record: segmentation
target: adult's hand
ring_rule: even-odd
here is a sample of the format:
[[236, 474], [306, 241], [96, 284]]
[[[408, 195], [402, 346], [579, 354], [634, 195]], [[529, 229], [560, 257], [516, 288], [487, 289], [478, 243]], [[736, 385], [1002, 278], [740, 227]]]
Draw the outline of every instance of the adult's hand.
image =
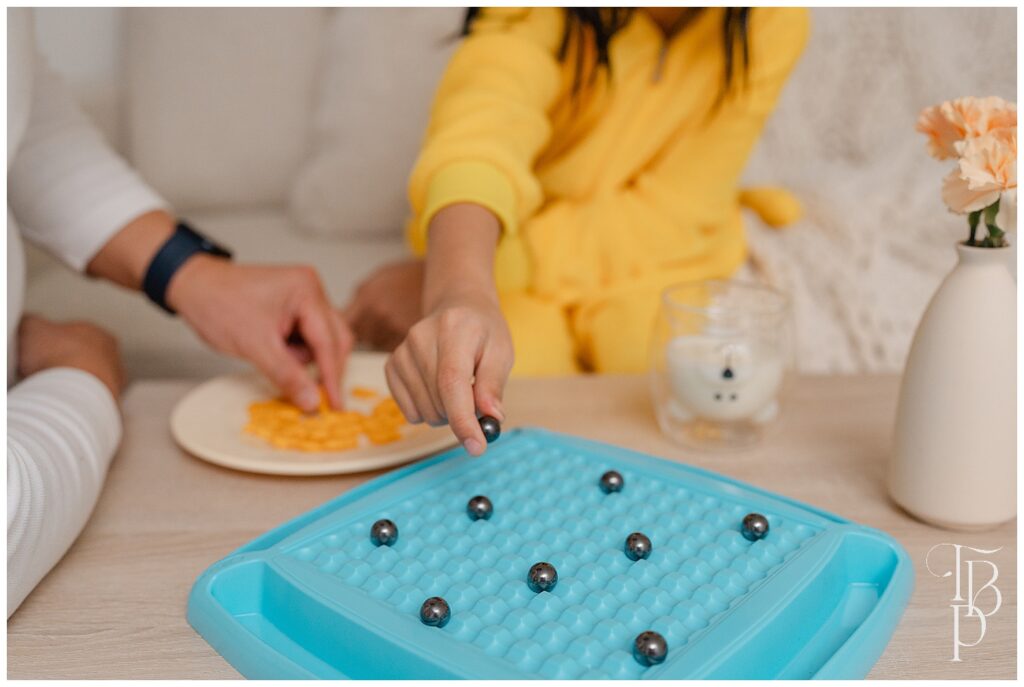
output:
[[299, 407], [307, 411], [315, 410], [319, 403], [317, 380], [310, 376], [304, 365], [314, 361], [332, 407], [341, 407], [340, 385], [345, 363], [355, 340], [340, 314], [330, 305], [315, 269], [304, 266], [261, 266], [237, 264], [208, 255], [196, 255], [187, 261], [171, 279], [166, 297], [168, 303], [213, 349], [251, 361]]
[[[190, 258], [172, 277], [164, 299], [213, 349], [251, 361], [295, 404], [310, 412], [320, 404], [317, 383], [305, 370], [305, 364], [315, 361], [332, 407], [340, 407], [340, 382], [344, 364], [353, 342], [352, 334], [338, 313], [330, 306], [316, 272], [310, 267], [249, 266], [236, 264], [201, 253]], [[154, 255], [174, 231], [174, 218], [165, 211], [153, 211], [135, 218], [108, 241], [87, 265], [88, 273], [137, 290]]]
[[119, 397], [124, 382], [124, 378], [117, 341], [111, 334], [93, 324], [81, 321], [62, 323], [54, 322], [39, 316], [26, 314], [19, 323], [18, 336], [18, 373], [25, 378], [48, 369], [63, 367], [79, 369], [96, 377], [110, 390], [115, 399]]
[[358, 286], [353, 298], [343, 311], [343, 316], [350, 324], [357, 340], [368, 344], [379, 350], [392, 351], [404, 340], [410, 329], [422, 316], [424, 261], [419, 259], [412, 259], [386, 265], [377, 270]]

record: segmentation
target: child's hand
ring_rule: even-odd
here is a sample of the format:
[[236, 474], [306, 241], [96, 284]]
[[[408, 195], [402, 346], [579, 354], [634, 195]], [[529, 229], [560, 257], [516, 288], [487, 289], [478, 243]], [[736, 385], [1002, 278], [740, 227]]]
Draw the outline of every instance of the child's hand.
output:
[[388, 383], [395, 400], [410, 423], [426, 422], [432, 425], [449, 424], [456, 436], [470, 454], [476, 456], [484, 453], [486, 442], [477, 419], [477, 412], [504, 420], [501, 402], [504, 387], [513, 364], [513, 348], [510, 334], [496, 298], [491, 294], [453, 295], [437, 304], [429, 314], [411, 328], [408, 335], [389, 358], [385, 368]]

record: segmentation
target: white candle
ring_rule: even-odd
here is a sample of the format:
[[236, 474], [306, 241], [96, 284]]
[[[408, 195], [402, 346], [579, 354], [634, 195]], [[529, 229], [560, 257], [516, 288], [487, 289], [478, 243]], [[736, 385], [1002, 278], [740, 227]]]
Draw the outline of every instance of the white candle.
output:
[[680, 336], [669, 341], [666, 351], [669, 382], [673, 396], [673, 413], [683, 419], [689, 416], [719, 421], [734, 421], [747, 420], [759, 423], [771, 420], [777, 412], [777, 396], [783, 375], [783, 359], [777, 347], [763, 342], [704, 336]]

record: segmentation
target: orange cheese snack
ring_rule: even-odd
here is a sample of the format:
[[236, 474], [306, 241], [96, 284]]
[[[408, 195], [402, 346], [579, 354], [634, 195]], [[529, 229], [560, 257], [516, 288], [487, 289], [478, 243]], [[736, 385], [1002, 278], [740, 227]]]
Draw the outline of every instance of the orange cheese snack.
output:
[[350, 393], [354, 398], [363, 399], [367, 399], [374, 398], [380, 395], [376, 390], [366, 387], [357, 386], [352, 388]]
[[[365, 435], [370, 442], [377, 445], [390, 443], [402, 439], [401, 429], [406, 423], [395, 401], [390, 397], [385, 397], [375, 405], [369, 414], [350, 410], [338, 411], [330, 408], [322, 390], [319, 411], [314, 415], [306, 415], [298, 408], [283, 399], [274, 399], [252, 403], [249, 407], [249, 421], [244, 430], [278, 448], [313, 452], [350, 450], [359, 447], [359, 435]], [[366, 399], [381, 395], [370, 389], [357, 387], [351, 391], [354, 397]]]

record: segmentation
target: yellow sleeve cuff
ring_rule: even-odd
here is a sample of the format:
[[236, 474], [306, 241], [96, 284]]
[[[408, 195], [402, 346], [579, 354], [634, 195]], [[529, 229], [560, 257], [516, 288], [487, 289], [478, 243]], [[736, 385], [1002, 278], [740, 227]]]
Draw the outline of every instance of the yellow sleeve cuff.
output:
[[456, 203], [474, 203], [487, 208], [499, 219], [504, 236], [514, 234], [517, 229], [517, 205], [515, 191], [510, 181], [499, 169], [489, 163], [477, 161], [462, 161], [448, 164], [436, 171], [430, 179], [427, 189], [423, 209], [410, 225], [408, 238], [413, 252], [420, 256], [426, 252], [428, 228], [433, 217], [443, 208]]
[[758, 187], [741, 190], [739, 200], [742, 205], [754, 211], [768, 225], [774, 228], [781, 228], [794, 223], [802, 218], [803, 210], [800, 201], [792, 194], [785, 189], [773, 187]]

